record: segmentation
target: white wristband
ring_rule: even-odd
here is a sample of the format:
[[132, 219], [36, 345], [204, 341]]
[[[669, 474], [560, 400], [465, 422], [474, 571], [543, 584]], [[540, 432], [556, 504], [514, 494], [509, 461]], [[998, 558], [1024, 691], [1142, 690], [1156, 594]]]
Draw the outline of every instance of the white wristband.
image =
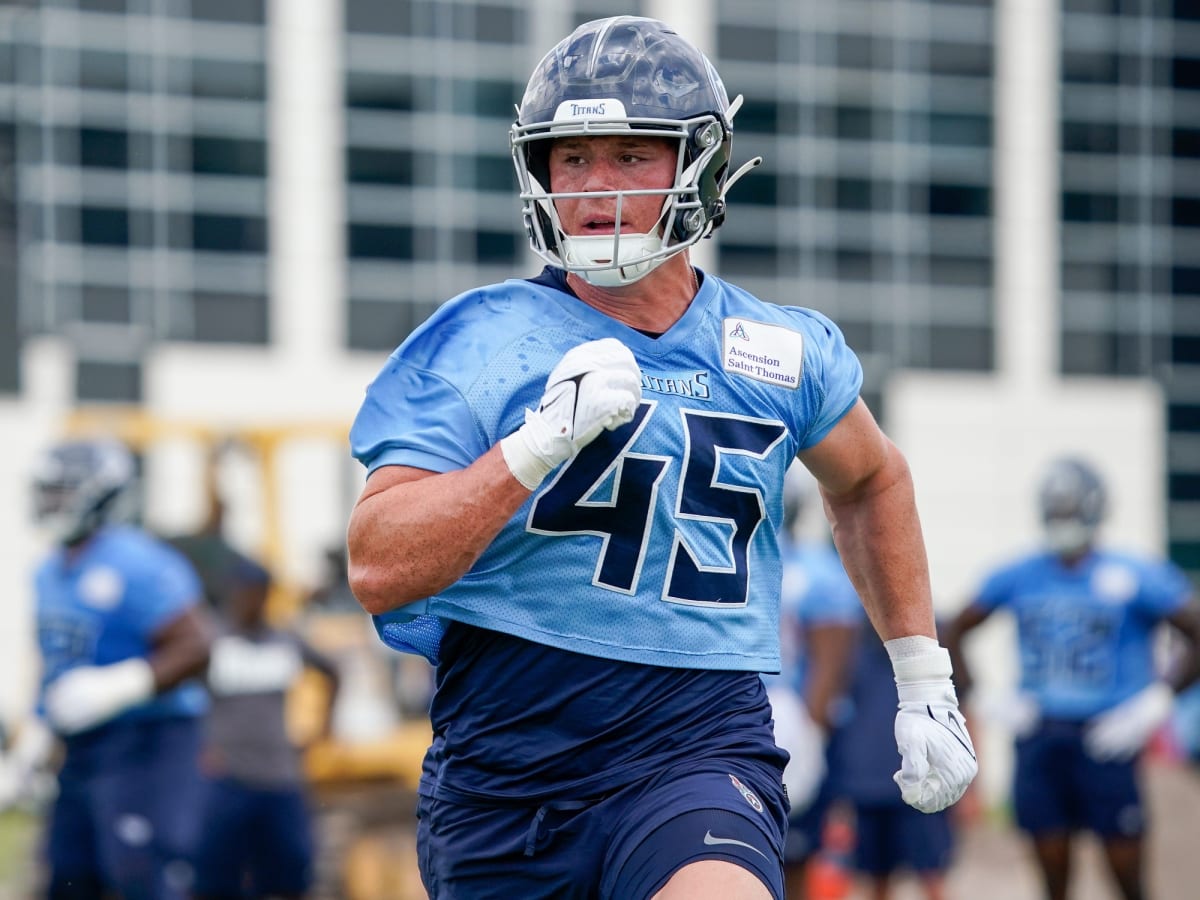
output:
[[891, 660], [900, 702], [935, 703], [945, 703], [958, 704], [951, 678], [952, 666], [948, 651], [931, 638], [918, 635], [886, 641], [885, 646]]
[[500, 445], [505, 462], [513, 476], [526, 488], [531, 491], [537, 488], [551, 469], [540, 457], [529, 448], [526, 442], [527, 432], [522, 428], [502, 439]]

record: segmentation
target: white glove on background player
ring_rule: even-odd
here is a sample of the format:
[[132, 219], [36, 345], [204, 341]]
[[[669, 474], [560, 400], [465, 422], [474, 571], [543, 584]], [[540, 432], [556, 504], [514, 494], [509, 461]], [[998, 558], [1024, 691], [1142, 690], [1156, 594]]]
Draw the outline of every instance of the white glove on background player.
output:
[[46, 691], [44, 704], [48, 722], [60, 734], [69, 736], [92, 728], [151, 698], [155, 691], [154, 674], [149, 664], [144, 658], [132, 658], [111, 665], [79, 667], [68, 671], [51, 683]]
[[776, 744], [791, 755], [782, 777], [793, 815], [807, 809], [814, 800], [827, 773], [825, 750], [827, 737], [823, 729], [813, 720], [805, 703], [794, 691], [784, 685], [775, 685], [767, 690], [772, 709]]
[[505, 460], [514, 477], [530, 490], [535, 490], [548, 473], [598, 436], [602, 430], [615, 428], [631, 421], [641, 399], [641, 373], [631, 351], [614, 337], [580, 344], [567, 352], [549, 375], [544, 394], [537, 410], [526, 410], [524, 426], [500, 441]]
[[0, 811], [47, 792], [45, 786], [39, 783], [39, 776], [44, 780], [51, 777], [39, 772], [50, 757], [55, 739], [40, 719], [30, 715], [21, 725], [14, 742], [8, 752], [0, 755]]
[[1029, 693], [1019, 690], [1003, 689], [995, 692], [981, 694], [973, 707], [983, 719], [1009, 732], [1017, 739], [1023, 739], [1033, 733], [1041, 721], [1041, 710], [1038, 701]]
[[895, 737], [902, 760], [901, 769], [893, 775], [905, 802], [924, 813], [936, 812], [957, 802], [978, 772], [976, 755], [958, 706], [956, 694], [950, 678], [952, 669], [948, 652], [928, 636], [911, 636], [884, 642], [893, 666], [900, 706], [895, 721]]
[[1127, 761], [1139, 753], [1154, 734], [1170, 717], [1174, 704], [1174, 692], [1165, 682], [1156, 681], [1145, 688], [1108, 710], [1095, 716], [1085, 727], [1083, 739], [1085, 749], [1090, 756], [1099, 761]]

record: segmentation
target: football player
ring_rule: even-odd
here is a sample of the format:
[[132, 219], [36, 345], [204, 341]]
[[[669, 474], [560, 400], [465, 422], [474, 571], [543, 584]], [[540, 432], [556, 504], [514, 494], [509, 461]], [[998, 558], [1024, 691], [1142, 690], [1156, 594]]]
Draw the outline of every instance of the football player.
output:
[[[1015, 715], [1014, 809], [1016, 824], [1030, 836], [1050, 900], [1064, 900], [1068, 896], [1071, 835], [1086, 829], [1100, 836], [1114, 878], [1126, 900], [1144, 897], [1142, 847], [1146, 818], [1135, 775], [1140, 752], [1171, 714], [1174, 694], [1200, 677], [1200, 614], [1187, 577], [1171, 563], [1097, 545], [1097, 534], [1107, 509], [1106, 488], [1096, 468], [1078, 457], [1053, 460], [1044, 473], [1038, 493], [1044, 548], [1004, 565], [988, 575], [975, 596], [948, 627], [945, 639], [955, 658], [960, 690], [970, 690], [970, 673], [962, 654], [962, 637], [1000, 609], [1014, 615], [1020, 660], [1020, 715]], [[1164, 621], [1182, 635], [1185, 649], [1171, 674], [1157, 671], [1154, 656], [1155, 634]]]
[[945, 876], [952, 862], [955, 842], [952, 815], [960, 812], [961, 806], [924, 815], [899, 800], [891, 776], [897, 765], [896, 748], [890, 743], [883, 715], [895, 706], [897, 696], [891, 665], [882, 643], [869, 629], [861, 629], [853, 657], [853, 665], [847, 692], [848, 712], [831, 734], [828, 755], [833, 762], [828, 790], [835, 804], [847, 804], [853, 828], [853, 849], [850, 854], [850, 869], [868, 883], [871, 900], [886, 900], [894, 896], [912, 896], [896, 882], [905, 874], [914, 876], [925, 900], [944, 900], [946, 893]]
[[905, 758], [899, 780], [905, 798], [923, 809], [940, 809], [958, 798], [977, 770], [951, 685], [949, 657], [935, 638], [927, 564], [906, 460], [881, 432], [859, 395], [862, 368], [835, 325], [816, 311], [766, 302], [691, 265], [687, 250], [723, 223], [728, 190], [753, 161], [731, 172], [733, 102], [704, 54], [659, 20], [622, 16], [585, 23], [557, 44], [533, 70], [510, 137], [531, 248], [548, 263], [540, 275], [477, 288], [445, 303], [395, 351], [369, 388], [351, 431], [352, 451], [369, 472], [348, 529], [350, 584], [386, 642], [437, 661], [433, 731], [420, 792], [418, 842], [423, 879], [432, 897], [781, 898], [781, 855], [787, 808], [781, 779], [787, 755], [776, 747], [762, 672], [778, 671], [781, 489], [785, 470], [798, 454], [821, 483], [843, 560], [895, 662], [902, 704], [894, 727]]
[[772, 708], [776, 743], [790, 754], [783, 776], [790, 808], [784, 851], [786, 895], [790, 898], [806, 897], [808, 864], [821, 845], [825, 817], [832, 801], [831, 772], [839, 760], [828, 755], [829, 734], [844, 722], [849, 709], [846, 696], [854, 660], [854, 649], [865, 620], [861, 603], [823, 527], [814, 530], [807, 521], [820, 501], [815, 480], [798, 461], [789, 467], [784, 481], [784, 520], [780, 535], [782, 562], [781, 612], [781, 674], [764, 676]]
[[198, 754], [207, 696], [195, 677], [203, 671], [209, 657], [210, 628], [200, 609], [201, 587], [192, 567], [174, 550], [142, 530], [122, 521], [135, 480], [135, 462], [127, 447], [115, 441], [100, 439], [63, 442], [47, 449], [38, 460], [33, 480], [36, 519], [56, 544], [36, 572], [36, 622], [42, 669], [37, 712], [64, 747], [57, 794], [48, 822], [46, 845], [50, 898], [117, 896], [174, 900], [188, 895], [199, 789]]
[[311, 809], [301, 757], [287, 730], [286, 711], [288, 694], [308, 669], [324, 680], [325, 696], [319, 714], [320, 737], [328, 737], [340, 679], [336, 664], [294, 632], [273, 626], [266, 616], [272, 575], [262, 566], [246, 557], [230, 572], [230, 587], [207, 675], [211, 703], [204, 752], [204, 770], [209, 783], [201, 818], [203, 832], [196, 855], [197, 871], [193, 900], [225, 900], [237, 897], [301, 898], [307, 895], [314, 883], [316, 848]]

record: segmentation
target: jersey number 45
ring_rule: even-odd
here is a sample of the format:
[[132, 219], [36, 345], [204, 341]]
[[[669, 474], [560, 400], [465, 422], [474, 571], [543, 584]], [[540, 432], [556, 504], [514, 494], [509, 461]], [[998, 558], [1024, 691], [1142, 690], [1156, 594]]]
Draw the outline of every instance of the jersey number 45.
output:
[[[667, 573], [662, 590], [663, 600], [694, 604], [746, 604], [748, 591], [751, 541], [766, 515], [762, 492], [782, 478], [783, 464], [763, 465], [755, 484], [747, 486], [719, 482], [722, 456], [733, 454], [764, 462], [787, 433], [783, 422], [680, 408], [685, 444], [672, 516], [677, 523], [671, 534]], [[660, 484], [674, 457], [634, 452], [632, 448], [653, 417], [658, 403], [644, 400], [631, 422], [602, 436], [581, 450], [533, 502], [527, 525], [529, 531], [552, 536], [591, 535], [602, 538], [592, 583], [604, 589], [635, 594], [649, 548], [665, 546], [668, 535], [651, 535]], [[726, 564], [703, 565], [685, 542], [678, 524], [682, 520], [717, 523], [727, 527], [728, 553]], [[611, 482], [608, 492], [600, 489]]]

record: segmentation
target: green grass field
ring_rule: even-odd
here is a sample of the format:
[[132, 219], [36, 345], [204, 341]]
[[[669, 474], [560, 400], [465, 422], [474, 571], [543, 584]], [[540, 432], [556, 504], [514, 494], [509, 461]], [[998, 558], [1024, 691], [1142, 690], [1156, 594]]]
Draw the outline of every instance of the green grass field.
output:
[[33, 855], [33, 846], [37, 829], [37, 820], [25, 812], [10, 810], [0, 813], [0, 899], [16, 895], [11, 892], [29, 885]]

